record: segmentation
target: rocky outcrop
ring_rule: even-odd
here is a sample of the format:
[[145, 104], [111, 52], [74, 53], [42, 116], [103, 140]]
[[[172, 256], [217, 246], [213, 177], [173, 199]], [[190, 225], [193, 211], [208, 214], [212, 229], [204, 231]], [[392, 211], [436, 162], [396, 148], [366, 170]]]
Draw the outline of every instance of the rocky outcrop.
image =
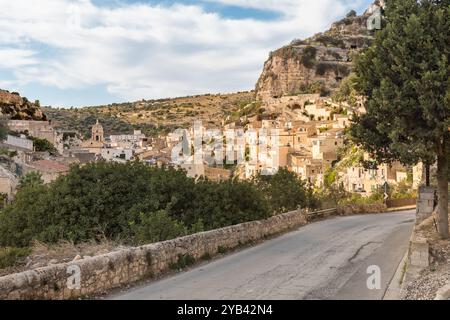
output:
[[11, 93], [8, 91], [0, 89], [0, 118], [5, 116], [11, 119], [18, 120], [47, 120], [40, 107], [39, 102], [32, 103], [26, 98], [21, 96], [15, 92]]
[[377, 0], [363, 15], [359, 16], [353, 11], [340, 21], [333, 24], [329, 30], [304, 40], [295, 40], [290, 44], [271, 53], [268, 59], [265, 63], [263, 71], [256, 85], [256, 92], [258, 99], [265, 100], [275, 97], [290, 95], [318, 93], [326, 95], [339, 86], [340, 81], [351, 72], [352, 62], [354, 55], [371, 44], [374, 32], [367, 29], [367, 22], [377, 8], [384, 7], [384, 1]]

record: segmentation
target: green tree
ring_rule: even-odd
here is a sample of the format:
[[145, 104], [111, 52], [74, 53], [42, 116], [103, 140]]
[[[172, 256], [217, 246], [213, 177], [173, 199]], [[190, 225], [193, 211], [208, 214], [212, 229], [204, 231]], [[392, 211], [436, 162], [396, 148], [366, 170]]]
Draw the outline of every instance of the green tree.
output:
[[73, 166], [67, 175], [61, 176], [50, 184], [35, 183], [37, 177], [26, 176], [13, 202], [0, 212], [0, 246], [26, 247], [33, 238], [48, 243], [64, 240], [80, 242], [107, 238], [113, 240], [120, 239], [126, 242], [158, 241], [192, 232], [196, 232], [265, 218], [271, 215], [262, 192], [251, 183], [231, 180], [217, 183], [203, 179], [195, 180], [187, 177], [185, 172], [169, 168], [150, 167], [138, 162], [121, 164], [115, 163], [98, 162], [81, 166]]
[[28, 187], [35, 187], [43, 184], [42, 175], [39, 173], [34, 171], [28, 173], [20, 179], [18, 188], [21, 189]]
[[161, 210], [150, 214], [140, 214], [140, 223], [134, 225], [133, 230], [135, 234], [135, 242], [142, 244], [163, 241], [183, 236], [187, 234], [187, 229], [183, 223], [172, 218], [163, 210]]
[[33, 141], [35, 149], [35, 151], [42, 152], [48, 151], [49, 153], [55, 155], [57, 154], [57, 150], [51, 142], [46, 139], [37, 138], [35, 137], [31, 137], [31, 138]]
[[405, 164], [414, 164], [418, 162], [433, 163], [437, 157], [439, 198], [438, 219], [438, 230], [442, 238], [449, 238], [448, 217], [448, 153], [450, 114], [450, 48], [449, 41], [450, 19], [450, 0], [445, 0], [392, 0], [387, 3], [385, 22], [383, 29], [376, 33], [374, 44], [357, 59], [356, 68], [359, 89], [367, 97], [366, 106], [367, 113], [356, 118], [351, 133], [355, 140], [371, 153], [378, 162], [390, 162], [398, 160]]
[[348, 13], [347, 13], [346, 17], [349, 18], [355, 17], [357, 16], [357, 12], [354, 10], [352, 10]]
[[278, 214], [297, 209], [300, 207], [304, 208], [309, 207], [314, 208], [319, 205], [313, 195], [313, 191], [306, 181], [304, 181], [296, 174], [290, 171], [285, 168], [281, 168], [275, 175], [259, 175], [255, 178], [254, 182], [258, 187], [264, 193], [272, 211]]

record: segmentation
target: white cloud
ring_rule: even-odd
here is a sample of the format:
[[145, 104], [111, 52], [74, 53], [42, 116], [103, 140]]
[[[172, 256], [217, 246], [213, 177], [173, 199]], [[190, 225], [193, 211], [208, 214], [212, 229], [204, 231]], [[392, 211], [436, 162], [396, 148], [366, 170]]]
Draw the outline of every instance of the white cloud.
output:
[[252, 19], [233, 20], [213, 13], [205, 12], [200, 6], [175, 4], [171, 6], [140, 4], [124, 4], [114, 7], [97, 7], [89, 0], [41, 0], [37, 1], [21, 0], [0, 0], [0, 68], [12, 71], [16, 78], [7, 80], [23, 83], [38, 83], [63, 89], [80, 88], [95, 85], [104, 85], [113, 96], [130, 100], [212, 92], [225, 92], [252, 88], [270, 51], [296, 38], [304, 37], [323, 30], [331, 22], [345, 14], [352, 7], [345, 0], [208, 0], [214, 2], [281, 12], [281, 17], [275, 20], [259, 21]]
[[37, 63], [37, 60], [32, 56], [36, 53], [30, 50], [26, 50], [9, 48], [4, 49], [0, 48], [0, 68], [15, 68], [32, 65]]

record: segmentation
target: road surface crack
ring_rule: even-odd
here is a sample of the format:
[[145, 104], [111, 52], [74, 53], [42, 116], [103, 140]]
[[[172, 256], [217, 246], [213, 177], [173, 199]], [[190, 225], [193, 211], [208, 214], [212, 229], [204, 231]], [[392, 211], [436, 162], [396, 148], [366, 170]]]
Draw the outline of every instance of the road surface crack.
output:
[[369, 245], [374, 244], [380, 244], [383, 242], [377, 242], [371, 241], [369, 242], [368, 242], [359, 247], [358, 249], [353, 256], [349, 259], [348, 260], [349, 262], [353, 262], [354, 258], [355, 260], [356, 258], [360, 253], [363, 249]]

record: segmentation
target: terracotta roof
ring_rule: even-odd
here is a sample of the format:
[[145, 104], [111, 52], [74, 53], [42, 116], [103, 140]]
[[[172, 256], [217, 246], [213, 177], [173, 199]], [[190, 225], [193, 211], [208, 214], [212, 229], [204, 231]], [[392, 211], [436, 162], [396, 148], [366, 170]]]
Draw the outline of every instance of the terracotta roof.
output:
[[32, 163], [32, 166], [38, 169], [41, 169], [54, 171], [61, 172], [65, 172], [69, 170], [69, 167], [65, 165], [55, 161], [51, 160], [39, 160]]

